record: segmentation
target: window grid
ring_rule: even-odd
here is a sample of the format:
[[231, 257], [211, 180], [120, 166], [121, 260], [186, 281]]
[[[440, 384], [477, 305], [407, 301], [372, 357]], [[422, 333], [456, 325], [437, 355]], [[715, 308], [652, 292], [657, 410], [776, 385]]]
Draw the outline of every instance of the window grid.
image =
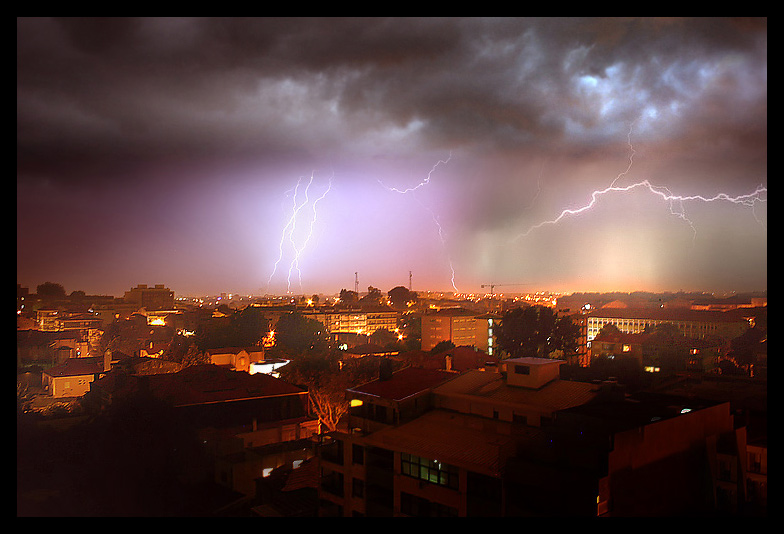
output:
[[458, 488], [459, 473], [457, 468], [451, 465], [405, 453], [401, 453], [401, 470], [402, 474], [425, 481], [454, 489]]

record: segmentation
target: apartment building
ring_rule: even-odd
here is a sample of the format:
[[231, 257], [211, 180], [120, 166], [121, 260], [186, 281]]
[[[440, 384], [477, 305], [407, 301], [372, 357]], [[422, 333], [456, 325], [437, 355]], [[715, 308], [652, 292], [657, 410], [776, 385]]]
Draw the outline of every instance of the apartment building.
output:
[[325, 326], [330, 334], [356, 334], [369, 336], [380, 329], [385, 329], [393, 333], [397, 327], [399, 312], [386, 308], [358, 308], [356, 309], [325, 309], [321, 310], [315, 309], [302, 311], [304, 316], [317, 320]]
[[475, 325], [475, 339], [473, 345], [478, 349], [484, 352], [490, 356], [500, 356], [499, 352], [496, 335], [501, 324], [501, 316], [496, 314], [485, 314], [474, 317]]
[[[468, 345], [476, 345], [477, 339], [477, 330], [476, 317], [482, 314], [461, 308], [446, 308], [424, 314], [421, 319], [421, 328], [422, 334], [421, 349], [426, 351], [431, 349], [443, 341], [450, 341], [457, 346]], [[485, 343], [488, 337], [483, 337]]]
[[157, 284], [153, 287], [149, 287], [145, 284], [138, 284], [136, 288], [132, 288], [124, 293], [123, 300], [127, 303], [133, 304], [137, 308], [144, 308], [148, 310], [170, 310], [174, 308], [174, 292], [167, 288], [162, 284]]
[[585, 325], [587, 342], [590, 344], [606, 324], [613, 324], [623, 333], [637, 334], [642, 332], [648, 327], [654, 327], [663, 323], [669, 323], [675, 325], [686, 337], [702, 339], [713, 336], [731, 339], [740, 335], [749, 328], [752, 317], [748, 310], [740, 309], [723, 312], [723, 311], [696, 310], [677, 308], [602, 308], [588, 313]]
[[310, 414], [308, 391], [263, 373], [251, 374], [209, 364], [187, 367], [177, 372], [145, 375], [132, 375], [114, 370], [92, 383], [87, 401], [89, 407], [96, 410], [140, 392], [162, 401], [173, 407], [174, 417], [191, 426], [197, 433], [206, 453], [213, 459], [215, 482], [251, 497], [255, 492], [255, 479], [267, 476], [276, 468], [285, 466], [293, 468], [314, 455], [312, 437], [318, 432], [318, 420]]
[[720, 480], [704, 467], [710, 465], [716, 472], [720, 450], [730, 462], [738, 459], [737, 451], [717, 449], [716, 442], [738, 439], [728, 404], [661, 396], [628, 396], [614, 383], [594, 384], [560, 380], [558, 370], [562, 362], [537, 358], [508, 359], [505, 372], [468, 371], [429, 386], [421, 381], [414, 395], [405, 396], [404, 379], [413, 380], [417, 373], [410, 369], [346, 393], [356, 402], [347, 431], [329, 434], [318, 455], [320, 479], [319, 506], [321, 516], [449, 516], [453, 517], [550, 516], [598, 516], [700, 514], [715, 510]]

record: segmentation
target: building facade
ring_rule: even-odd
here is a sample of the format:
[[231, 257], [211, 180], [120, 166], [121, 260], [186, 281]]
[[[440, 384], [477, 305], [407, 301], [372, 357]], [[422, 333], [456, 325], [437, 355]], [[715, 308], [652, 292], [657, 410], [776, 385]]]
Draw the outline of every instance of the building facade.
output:
[[643, 333], [647, 328], [666, 323], [675, 325], [685, 337], [701, 339], [708, 337], [722, 337], [728, 339], [732, 339], [740, 335], [750, 327], [750, 318], [740, 309], [726, 312], [716, 311], [703, 311], [686, 309], [650, 308], [637, 309], [625, 308], [604, 308], [593, 311], [587, 315], [585, 324], [587, 341], [589, 345], [607, 323], [615, 326], [623, 333], [636, 334]]
[[[442, 341], [451, 341], [456, 346], [475, 346], [477, 342], [477, 330], [476, 317], [482, 314], [460, 308], [446, 308], [429, 313], [424, 314], [421, 319], [421, 330], [422, 334], [421, 349], [426, 351], [430, 350]], [[487, 342], [486, 332], [481, 339]]]
[[341, 334], [353, 334], [369, 336], [380, 329], [385, 329], [391, 332], [395, 331], [400, 312], [390, 309], [382, 308], [376, 309], [364, 308], [357, 309], [331, 310], [303, 310], [303, 315], [316, 320], [323, 324], [330, 335]]
[[[715, 474], [721, 460], [737, 468], [742, 437], [737, 433], [728, 403], [706, 402], [692, 398], [629, 396], [615, 385], [561, 381], [557, 373], [562, 362], [538, 358], [507, 359], [505, 372], [469, 371], [428, 386], [423, 380], [405, 396], [397, 375], [347, 392], [356, 402], [347, 431], [328, 434], [318, 451], [320, 516], [441, 517], [567, 516], [636, 516], [713, 513], [721, 503], [716, 492], [726, 484]], [[737, 441], [737, 448], [717, 448], [718, 441]], [[408, 383], [416, 382], [414, 371], [408, 371]]]
[[140, 284], [124, 293], [123, 301], [133, 304], [137, 308], [144, 308], [148, 310], [170, 310], [174, 308], [174, 292], [167, 288], [161, 284], [157, 284], [153, 287], [149, 287], [145, 284]]

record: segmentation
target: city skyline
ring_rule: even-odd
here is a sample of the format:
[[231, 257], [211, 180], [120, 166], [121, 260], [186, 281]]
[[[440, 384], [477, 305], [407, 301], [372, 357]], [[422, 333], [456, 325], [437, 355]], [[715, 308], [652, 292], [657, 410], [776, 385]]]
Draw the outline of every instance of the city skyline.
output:
[[767, 290], [767, 19], [485, 18], [339, 19], [83, 19], [21, 18], [17, 20], [17, 282], [32, 288], [47, 281], [90, 294], [119, 294], [139, 284], [164, 284], [178, 295], [253, 294], [333, 294], [345, 289], [377, 287], [384, 292], [413, 280], [413, 289], [478, 294], [494, 283], [508, 292], [547, 290], [555, 292], [664, 291], [746, 292]]

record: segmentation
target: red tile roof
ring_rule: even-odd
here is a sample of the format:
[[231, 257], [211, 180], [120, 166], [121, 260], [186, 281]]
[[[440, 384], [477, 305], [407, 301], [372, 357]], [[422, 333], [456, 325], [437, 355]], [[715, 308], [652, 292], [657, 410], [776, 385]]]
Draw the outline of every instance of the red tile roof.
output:
[[104, 372], [104, 364], [102, 358], [70, 358], [60, 364], [43, 372], [52, 377], [91, 375]]
[[644, 319], [671, 321], [721, 322], [744, 322], [750, 310], [733, 310], [725, 311], [697, 310], [674, 308], [603, 308], [590, 313], [588, 317], [609, 318]]
[[242, 371], [234, 371], [213, 365], [198, 365], [188, 367], [176, 373], [153, 375], [149, 375], [149, 389], [161, 396], [165, 396], [177, 406], [277, 396], [306, 393], [306, 391], [287, 382], [263, 373], [250, 374]]
[[391, 378], [386, 380], [375, 380], [348, 390], [351, 392], [394, 400], [402, 400], [411, 396], [428, 390], [455, 377], [457, 373], [435, 369], [427, 369], [415, 367], [408, 367], [392, 374]]
[[283, 380], [261, 373], [251, 374], [246, 372], [229, 370], [215, 364], [189, 366], [179, 372], [140, 376], [130, 375], [123, 380], [115, 373], [111, 373], [97, 382], [96, 386], [116, 393], [129, 392], [146, 387], [148, 391], [157, 397], [178, 406], [291, 395], [305, 394], [308, 392]]

